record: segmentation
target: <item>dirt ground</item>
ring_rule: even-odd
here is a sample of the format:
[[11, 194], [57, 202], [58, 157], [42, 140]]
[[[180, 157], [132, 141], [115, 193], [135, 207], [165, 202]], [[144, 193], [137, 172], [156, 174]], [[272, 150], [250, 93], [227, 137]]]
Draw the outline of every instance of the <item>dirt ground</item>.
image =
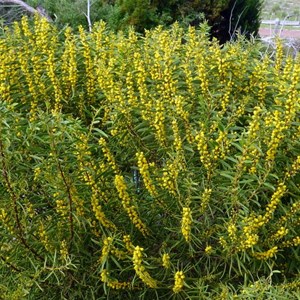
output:
[[[300, 39], [300, 30], [283, 30], [279, 32], [279, 36], [283, 38], [291, 38]], [[261, 28], [259, 31], [260, 36], [263, 37], [267, 37], [272, 36], [274, 35], [274, 31], [273, 29]]]

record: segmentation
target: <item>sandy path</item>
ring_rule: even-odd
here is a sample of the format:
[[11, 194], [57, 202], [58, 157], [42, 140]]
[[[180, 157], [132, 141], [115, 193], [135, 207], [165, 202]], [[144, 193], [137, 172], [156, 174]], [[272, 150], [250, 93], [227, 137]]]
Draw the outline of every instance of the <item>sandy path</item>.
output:
[[[280, 33], [280, 37], [285, 38], [295, 38], [300, 39], [300, 30], [282, 30]], [[265, 37], [272, 36], [274, 34], [274, 30], [272, 30], [265, 28], [261, 28], [259, 31], [259, 33], [261, 37]]]

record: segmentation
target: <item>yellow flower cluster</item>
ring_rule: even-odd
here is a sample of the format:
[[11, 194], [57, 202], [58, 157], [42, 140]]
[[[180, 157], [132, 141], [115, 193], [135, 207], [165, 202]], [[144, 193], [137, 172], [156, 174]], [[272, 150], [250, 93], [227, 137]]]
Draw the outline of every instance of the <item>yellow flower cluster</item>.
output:
[[209, 255], [213, 252], [213, 249], [211, 245], [208, 245], [207, 247], [206, 245], [205, 252], [208, 256]]
[[89, 99], [88, 100], [89, 103], [93, 103], [95, 99], [95, 91], [96, 81], [94, 71], [94, 66], [93, 61], [91, 55], [91, 50], [88, 41], [87, 42], [88, 37], [82, 26], [80, 26], [79, 29], [80, 41], [82, 45], [83, 49], [84, 62], [86, 71], [86, 88]]
[[64, 89], [64, 93], [65, 93], [67, 97], [70, 96], [70, 93], [75, 90], [76, 85], [78, 76], [77, 71], [76, 46], [74, 36], [73, 37], [71, 28], [67, 28], [65, 32], [65, 47], [64, 52], [62, 56], [62, 72]]
[[43, 223], [41, 221], [38, 229], [38, 234], [40, 238], [40, 240], [43, 245], [47, 251], [51, 252], [53, 250], [53, 246], [50, 243], [48, 235], [46, 231]]
[[142, 265], [142, 261], [143, 253], [144, 249], [138, 246], [137, 245], [134, 249], [132, 260], [133, 261], [134, 269], [139, 278], [147, 285], [151, 288], [156, 288], [157, 286], [157, 281], [151, 277], [149, 273], [144, 269], [146, 268]]
[[68, 204], [66, 203], [65, 202], [65, 201], [61, 199], [58, 199], [54, 202], [56, 202], [56, 209], [57, 213], [63, 217], [64, 217], [68, 216], [69, 212]]
[[14, 233], [14, 229], [12, 225], [10, 224], [7, 212], [2, 208], [0, 210], [0, 227], [2, 226], [7, 229], [9, 233], [13, 234]]
[[181, 227], [181, 231], [183, 236], [187, 242], [189, 242], [191, 237], [191, 232], [192, 216], [191, 209], [188, 207], [183, 207], [182, 214]]
[[281, 182], [280, 182], [276, 190], [273, 194], [269, 203], [266, 208], [266, 212], [264, 216], [263, 217], [263, 221], [264, 223], [268, 222], [271, 218], [279, 203], [281, 198], [285, 193], [287, 188], [285, 184]]
[[62, 260], [66, 260], [69, 254], [68, 251], [67, 244], [65, 240], [63, 240], [62, 242], [61, 240], [60, 249], [60, 259]]
[[229, 237], [233, 242], [236, 241], [237, 237], [237, 228], [235, 224], [234, 224], [232, 220], [231, 221], [228, 225], [227, 229]]
[[163, 168], [163, 173], [161, 179], [162, 183], [161, 186], [170, 192], [172, 195], [176, 195], [178, 190], [177, 189], [177, 180], [181, 167], [180, 162], [179, 162], [176, 160], [172, 161], [167, 161], [164, 167]]
[[148, 230], [145, 224], [140, 219], [135, 206], [131, 204], [131, 200], [129, 195], [127, 191], [127, 188], [124, 179], [125, 178], [121, 175], [115, 175], [115, 181], [114, 179], [115, 186], [119, 194], [119, 198], [122, 200], [122, 204], [124, 209], [127, 213], [130, 219], [135, 226], [143, 235], [147, 235], [148, 234]]
[[177, 271], [175, 274], [174, 278], [175, 282], [174, 281], [173, 291], [174, 293], [178, 293], [182, 290], [184, 286], [184, 282], [185, 276], [183, 272], [184, 271]]
[[131, 241], [130, 235], [124, 235], [123, 237], [123, 241], [125, 245], [125, 247], [130, 254], [132, 254], [134, 249], [134, 246]]
[[162, 256], [162, 266], [167, 269], [170, 268], [170, 257], [168, 253], [164, 253]]
[[274, 113], [272, 123], [273, 129], [268, 144], [267, 142], [268, 149], [266, 154], [266, 158], [267, 162], [269, 161], [273, 161], [275, 158], [277, 151], [278, 147], [284, 136], [283, 132], [286, 128], [285, 122], [282, 118], [282, 113], [281, 115], [280, 111], [276, 110]]
[[258, 259], [261, 260], [266, 260], [274, 257], [278, 251], [278, 247], [276, 246], [273, 247], [268, 250], [264, 252], [257, 252], [253, 253], [253, 256]]
[[102, 282], [107, 284], [107, 286], [113, 289], [125, 289], [130, 287], [130, 282], [119, 282], [118, 280], [114, 279], [111, 278], [110, 275], [109, 271], [107, 269], [103, 269], [101, 272], [101, 280]]
[[282, 242], [280, 246], [284, 248], [295, 247], [299, 246], [300, 244], [300, 236], [297, 236], [295, 237], [290, 240]]
[[299, 173], [300, 167], [300, 155], [299, 155], [294, 162], [291, 167], [289, 171], [288, 169], [286, 172], [286, 176], [288, 177], [292, 177], [297, 174], [298, 171]]
[[219, 159], [225, 159], [225, 157], [228, 151], [230, 146], [230, 142], [227, 136], [228, 135], [226, 131], [220, 131], [218, 138], [214, 141], [216, 141], [216, 145], [212, 152], [211, 159], [212, 157], [212, 160], [216, 161]]
[[[103, 198], [106, 199], [106, 195], [100, 190], [93, 175], [86, 170], [93, 170], [97, 169], [95, 165], [90, 161], [91, 153], [88, 146], [88, 141], [87, 136], [82, 134], [80, 137], [80, 141], [76, 145], [76, 151], [77, 159], [79, 163], [79, 168], [82, 174], [81, 177], [86, 184], [91, 188], [91, 202], [92, 210], [94, 213], [96, 218], [104, 227], [112, 229], [116, 229], [116, 226], [109, 220], [108, 220], [103, 211], [102, 207], [99, 202], [99, 199]], [[79, 211], [83, 212], [83, 207], [79, 205]], [[76, 203], [83, 205], [82, 200]]]
[[9, 51], [5, 45], [4, 41], [0, 41], [0, 94], [2, 99], [7, 101], [10, 102], [10, 86], [9, 82], [10, 74], [10, 70], [9, 65], [13, 57], [14, 57], [12, 53], [9, 53]]
[[206, 64], [206, 60], [204, 56], [206, 54], [201, 53], [201, 51], [199, 51], [199, 54], [197, 58], [196, 57], [197, 71], [197, 78], [199, 78], [200, 82], [201, 91], [204, 96], [208, 94], [209, 92], [209, 82], [207, 76]]
[[105, 237], [103, 241], [103, 245], [101, 253], [101, 257], [99, 259], [99, 263], [103, 265], [107, 260], [107, 259], [112, 247], [113, 238], [111, 237]]
[[149, 165], [145, 157], [143, 152], [138, 152], [140, 153], [136, 153], [136, 155], [138, 162], [138, 167], [144, 183], [146, 188], [152, 197], [156, 197], [158, 193], [157, 192], [155, 187], [150, 176]]
[[227, 111], [227, 107], [230, 102], [230, 96], [232, 93], [232, 91], [234, 84], [231, 80], [229, 81], [228, 81], [226, 86], [225, 88], [225, 92], [222, 98], [221, 99], [221, 104], [222, 112], [223, 112]]
[[281, 223], [286, 222], [293, 217], [294, 217], [298, 216], [296, 215], [300, 210], [300, 202], [299, 200], [295, 202], [291, 205], [291, 206], [289, 211], [283, 216], [281, 217], [280, 222]]
[[253, 89], [258, 89], [257, 94], [258, 99], [260, 104], [263, 104], [265, 101], [267, 89], [267, 82], [265, 79], [267, 75], [268, 77], [268, 67], [270, 64], [270, 58], [267, 56], [265, 56], [262, 62], [262, 64], [258, 65], [254, 68], [254, 70], [250, 79], [250, 88]]
[[205, 188], [201, 196], [200, 212], [203, 213], [204, 213], [209, 203], [210, 197], [211, 197], [212, 189], [210, 188]]
[[174, 141], [173, 143], [175, 151], [180, 155], [182, 154], [182, 140], [180, 136], [177, 120], [176, 122], [175, 118], [172, 122], [172, 128], [174, 136]]
[[[242, 230], [242, 237], [238, 240], [239, 244], [238, 249], [243, 250], [250, 248], [257, 244], [259, 240], [258, 231], [261, 227], [268, 223], [272, 218], [273, 214], [277, 207], [279, 203], [281, 198], [286, 191], [286, 187], [281, 181], [273, 194], [270, 201], [266, 207], [266, 211], [264, 215], [253, 216], [247, 217], [244, 221], [245, 225]], [[275, 235], [274, 238], [278, 238], [281, 233], [283, 232], [279, 232], [278, 235]], [[229, 230], [229, 235], [234, 235], [230, 233], [233, 230]], [[284, 230], [283, 234], [286, 232]]]
[[276, 41], [276, 51], [275, 68], [276, 72], [277, 70], [277, 74], [279, 77], [281, 72], [283, 60], [284, 55], [283, 50], [283, 46], [282, 41], [278, 38]]
[[156, 101], [156, 111], [154, 117], [153, 123], [152, 125], [155, 129], [155, 133], [157, 141], [159, 142], [161, 147], [165, 146], [166, 141], [165, 126], [164, 121], [165, 123], [165, 118], [164, 114], [165, 110], [164, 109], [163, 102], [159, 100], [160, 101]]
[[251, 122], [250, 122], [247, 134], [248, 135], [247, 138], [249, 142], [247, 143], [250, 143], [254, 141], [257, 137], [260, 130], [261, 115], [262, 109], [260, 106], [255, 106], [253, 110], [253, 113]]
[[32, 203], [30, 202], [28, 202], [26, 206], [27, 213], [30, 218], [32, 219], [35, 215], [36, 214]]
[[[56, 67], [55, 51], [55, 47], [50, 47], [49, 46], [47, 56], [48, 54], [48, 60], [47, 58], [46, 64], [48, 76], [50, 78], [51, 84], [54, 90], [54, 98], [55, 102], [54, 109], [55, 113], [61, 109], [61, 105], [62, 99], [63, 98], [62, 93], [61, 84], [57, 74], [56, 73], [57, 65]], [[55, 45], [58, 41], [53, 37], [51, 38], [54, 40], [50, 42]]]
[[105, 139], [104, 138], [100, 138], [99, 141], [99, 145], [100, 145], [104, 155], [108, 162], [108, 163], [115, 173], [116, 175], [118, 172], [118, 168], [113, 155], [112, 154], [109, 148]]
[[206, 169], [209, 170], [212, 166], [211, 157], [208, 148], [207, 137], [206, 139], [205, 134], [203, 130], [201, 130], [197, 135], [195, 138], [195, 139], [197, 143], [197, 148], [200, 154], [200, 160], [203, 164]]

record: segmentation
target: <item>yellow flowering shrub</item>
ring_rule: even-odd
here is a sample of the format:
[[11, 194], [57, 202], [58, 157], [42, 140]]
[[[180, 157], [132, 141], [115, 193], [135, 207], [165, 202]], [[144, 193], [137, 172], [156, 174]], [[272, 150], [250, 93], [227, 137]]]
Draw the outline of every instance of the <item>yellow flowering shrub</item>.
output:
[[36, 19], [30, 22], [25, 18], [1, 36], [0, 47], [0, 298], [9, 299], [178, 299], [239, 299], [257, 299], [262, 291], [274, 293], [273, 299], [284, 299], [288, 289], [293, 293], [299, 286], [300, 204], [300, 59], [286, 56], [278, 40], [276, 56], [261, 55], [260, 44], [238, 40], [220, 47], [216, 41], [210, 41], [204, 28], [191, 28], [186, 32], [175, 23], [169, 30], [158, 27], [140, 36], [132, 31], [116, 34], [107, 30], [104, 23], [95, 24], [91, 34], [80, 28], [77, 35], [68, 28], [60, 32], [47, 22]]

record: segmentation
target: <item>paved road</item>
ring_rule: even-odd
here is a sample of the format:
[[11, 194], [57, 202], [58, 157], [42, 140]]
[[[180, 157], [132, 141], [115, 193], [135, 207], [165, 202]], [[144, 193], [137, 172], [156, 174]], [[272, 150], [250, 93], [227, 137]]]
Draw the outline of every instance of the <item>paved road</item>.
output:
[[[280, 37], [285, 38], [295, 38], [300, 39], [300, 30], [282, 30], [280, 33]], [[272, 30], [265, 28], [261, 28], [259, 31], [260, 36], [262, 37], [266, 37], [274, 35], [274, 31], [272, 28]]]

